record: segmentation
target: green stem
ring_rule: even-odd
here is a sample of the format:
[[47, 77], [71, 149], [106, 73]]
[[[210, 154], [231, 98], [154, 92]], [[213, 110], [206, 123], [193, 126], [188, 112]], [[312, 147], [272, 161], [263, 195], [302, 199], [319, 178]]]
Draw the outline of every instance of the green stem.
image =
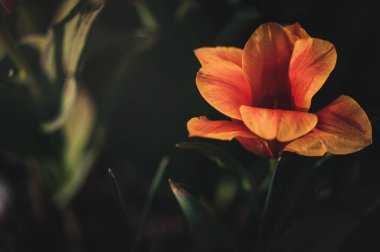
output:
[[130, 219], [127, 208], [120, 189], [119, 185], [115, 176], [111, 168], [108, 168], [108, 173], [111, 180], [111, 183], [118, 200], [121, 206], [125, 219], [127, 226], [127, 233], [126, 235], [127, 243], [129, 246], [128, 250], [129, 252], [132, 247], [133, 238], [134, 230], [135, 230]]
[[274, 182], [277, 173], [277, 169], [279, 165], [281, 158], [280, 156], [275, 162], [273, 166], [274, 167], [272, 173], [270, 183], [268, 189], [268, 191], [266, 197], [263, 213], [263, 218], [264, 220], [267, 214], [271, 198]]
[[143, 235], [151, 206], [155, 195], [161, 182], [166, 169], [169, 162], [169, 158], [168, 157], [164, 157], [161, 161], [157, 171], [156, 172], [154, 176], [148, 192], [148, 195], [141, 214], [137, 231], [135, 242], [136, 250], [140, 244], [143, 237]]
[[113, 172], [111, 168], [108, 168], [108, 172], [110, 177], [112, 186], [119, 202], [122, 208], [123, 212], [123, 213], [127, 221], [129, 220], [129, 217], [126, 205], [121, 192], [120, 189], [119, 185]]
[[257, 252], [261, 252], [265, 251], [265, 247], [266, 243], [265, 234], [267, 231], [267, 216], [271, 201], [273, 188], [278, 168], [281, 158], [280, 156], [276, 161], [272, 160], [271, 159], [270, 166], [271, 177], [265, 202], [262, 217], [262, 219], [258, 229], [258, 233], [256, 243], [256, 247], [255, 251]]

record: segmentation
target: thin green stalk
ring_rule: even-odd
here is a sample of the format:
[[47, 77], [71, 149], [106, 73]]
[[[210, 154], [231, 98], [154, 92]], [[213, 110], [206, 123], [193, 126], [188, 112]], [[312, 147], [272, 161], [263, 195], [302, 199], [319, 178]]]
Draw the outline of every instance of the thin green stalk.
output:
[[270, 169], [272, 173], [265, 202], [262, 217], [262, 219], [258, 229], [258, 233], [256, 243], [256, 247], [255, 251], [258, 252], [263, 252], [265, 249], [265, 242], [266, 244], [265, 238], [267, 220], [266, 216], [267, 218], [268, 211], [270, 207], [272, 197], [272, 193], [278, 168], [281, 158], [280, 156], [275, 162], [271, 161], [270, 165], [272, 169]]
[[307, 188], [309, 186], [313, 184], [313, 180], [318, 169], [327, 161], [334, 156], [330, 153], [326, 153], [324, 156], [319, 159], [314, 164], [309, 170], [309, 171], [306, 175], [304, 181], [301, 185], [297, 195], [296, 194], [295, 199], [290, 205], [283, 213], [282, 218], [281, 218], [273, 232], [273, 235], [276, 235], [283, 226], [286, 221], [290, 216], [294, 210], [298, 205], [302, 199], [303, 195], [303, 194]]
[[135, 229], [130, 219], [126, 205], [121, 193], [119, 185], [115, 176], [111, 168], [108, 168], [108, 173], [111, 180], [111, 183], [118, 200], [122, 209], [123, 214], [127, 225], [126, 224], [127, 230], [126, 237], [128, 246], [128, 250], [129, 252], [132, 247], [133, 241], [133, 236]]
[[126, 205], [121, 193], [119, 185], [115, 176], [111, 168], [108, 168], [108, 173], [111, 180], [111, 183], [118, 200], [122, 209], [124, 216], [129, 225], [130, 224], [129, 220], [129, 216]]
[[142, 239], [146, 224], [148, 217], [149, 211], [151, 207], [153, 200], [159, 186], [160, 185], [167, 166], [169, 162], [169, 158], [168, 157], [164, 157], [161, 161], [157, 170], [154, 176], [148, 192], [147, 198], [142, 211], [139, 221], [135, 243], [136, 243], [136, 247], [139, 245]]
[[266, 197], [263, 213], [263, 218], [264, 220], [267, 214], [271, 198], [272, 194], [273, 187], [275, 179], [277, 173], [277, 169], [279, 165], [281, 158], [280, 156], [276, 161], [273, 166], [274, 166], [271, 177], [270, 183], [268, 189], [268, 191]]

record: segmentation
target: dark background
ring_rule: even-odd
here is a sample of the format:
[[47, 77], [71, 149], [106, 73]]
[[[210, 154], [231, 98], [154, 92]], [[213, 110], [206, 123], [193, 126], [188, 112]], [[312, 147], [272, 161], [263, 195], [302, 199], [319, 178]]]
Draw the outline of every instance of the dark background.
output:
[[[299, 0], [279, 1], [245, 1], [241, 0], [189, 1], [171, 0], [146, 2], [158, 25], [154, 33], [147, 35], [138, 32], [143, 24], [132, 1], [109, 0], [92, 28], [82, 60], [81, 81], [95, 99], [99, 115], [107, 128], [106, 142], [98, 159], [84, 185], [72, 202], [71, 213], [76, 216], [75, 239], [66, 238], [62, 218], [50, 203], [44, 203], [43, 214], [36, 217], [32, 210], [40, 203], [30, 199], [28, 174], [19, 155], [0, 142], [0, 179], [9, 186], [11, 198], [5, 215], [0, 218], [0, 251], [75, 251], [81, 248], [85, 251], [128, 251], [127, 227], [107, 174], [107, 167], [111, 166], [118, 179], [126, 204], [133, 219], [137, 219], [143, 205], [149, 185], [160, 159], [166, 154], [171, 160], [166, 175], [152, 206], [144, 240], [144, 250], [153, 251], [194, 251], [194, 243], [178, 206], [168, 186], [167, 178], [172, 178], [189, 186], [192, 193], [211, 202], [217, 183], [228, 175], [202, 155], [177, 149], [174, 144], [187, 140], [186, 121], [192, 117], [206, 115], [212, 119], [222, 118], [199, 94], [194, 81], [199, 65], [193, 53], [194, 49], [205, 46], [242, 46], [259, 24], [272, 21], [287, 25], [298, 21], [311, 36], [331, 41], [335, 45], [338, 55], [337, 65], [322, 89], [314, 98], [311, 110], [316, 112], [342, 94], [350, 95], [358, 102], [373, 120], [374, 144], [362, 151], [348, 156], [332, 157], [328, 164], [321, 169], [313, 181], [312, 193], [328, 187], [331, 197], [319, 204], [307, 202], [295, 210], [287, 226], [291, 230], [273, 246], [273, 251], [380, 251], [379, 232], [380, 220], [379, 195], [380, 183], [378, 133], [379, 124], [375, 117], [380, 114], [379, 41], [379, 19], [375, 1], [303, 1]], [[241, 235], [241, 209], [246, 199], [239, 194], [231, 206], [214, 214], [216, 221], [245, 244], [255, 234], [249, 229]], [[292, 186], [284, 186], [283, 195], [289, 192], [314, 159], [290, 155], [282, 168], [279, 178]], [[35, 0], [27, 3], [32, 14], [39, 17], [39, 31], [43, 33], [56, 5], [50, 1]], [[248, 166], [262, 161], [244, 150], [235, 142], [229, 143], [209, 141], [226, 148]], [[350, 217], [360, 215], [360, 220], [346, 232], [339, 229], [346, 226], [345, 214]], [[327, 232], [335, 228], [345, 236], [339, 238]], [[118, 79], [109, 84], [117, 71], [121, 72]], [[253, 251], [250, 245], [243, 245], [243, 251]], [[325, 245], [318, 245], [321, 240]], [[363, 213], [361, 208], [367, 206]]]

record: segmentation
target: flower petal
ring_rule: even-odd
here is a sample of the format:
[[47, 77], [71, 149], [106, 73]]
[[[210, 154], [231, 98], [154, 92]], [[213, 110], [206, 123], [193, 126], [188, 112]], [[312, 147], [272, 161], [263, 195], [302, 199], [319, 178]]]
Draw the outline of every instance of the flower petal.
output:
[[223, 61], [228, 61], [233, 63], [241, 67], [242, 65], [242, 54], [243, 50], [241, 48], [231, 47], [204, 47], [202, 48], [196, 49], [194, 52], [195, 54], [202, 66], [209, 63]]
[[241, 120], [241, 117], [239, 109], [241, 105], [250, 105], [252, 102], [251, 92], [250, 88], [246, 82], [241, 68], [232, 62], [222, 61], [208, 64], [203, 66], [199, 71], [196, 78], [196, 83], [199, 90], [204, 99], [217, 110], [226, 115], [232, 118]]
[[302, 27], [299, 23], [294, 23], [296, 24], [289, 25], [284, 28], [287, 33], [290, 40], [293, 44], [298, 40], [301, 39], [306, 39], [311, 37], [307, 34], [307, 33]]
[[289, 77], [293, 99], [294, 107], [298, 110], [306, 111], [310, 108], [311, 100], [314, 95], [322, 86], [335, 66], [337, 57], [336, 51], [334, 45], [327, 41], [309, 38], [310, 39], [303, 39], [296, 41], [289, 68]]
[[317, 113], [318, 119], [318, 124], [312, 132], [290, 143], [285, 147], [285, 151], [295, 152], [301, 155], [310, 156], [321, 156], [328, 152], [335, 154], [349, 154], [360, 150], [372, 143], [372, 128], [369, 120], [367, 116], [360, 106], [355, 100], [347, 96], [341, 96], [325, 108]]
[[243, 147], [247, 150], [255, 154], [260, 157], [265, 158], [273, 158], [274, 156], [269, 147], [267, 142], [265, 140], [258, 138], [252, 138], [238, 137], [236, 138]]
[[275, 139], [281, 142], [285, 142], [290, 141], [306, 134], [312, 130], [316, 125], [318, 120], [316, 115], [308, 113], [296, 111], [278, 110], [252, 107], [246, 106], [242, 106], [240, 110], [241, 112], [242, 118], [246, 126], [255, 134], [267, 140], [271, 140]]
[[187, 124], [187, 128], [189, 133], [189, 137], [200, 137], [216, 139], [221, 140], [231, 140], [234, 138], [239, 136], [249, 138], [253, 138], [257, 137], [244, 126], [240, 124], [234, 122], [228, 121], [209, 121], [206, 117], [202, 116], [203, 117], [195, 117], [189, 120]]
[[245, 77], [251, 87], [253, 94], [253, 105], [257, 107], [272, 108], [291, 109], [292, 103], [288, 78], [288, 68], [293, 48], [293, 46], [286, 32], [282, 26], [276, 23], [268, 23], [258, 27], [246, 44], [243, 51], [243, 69]]

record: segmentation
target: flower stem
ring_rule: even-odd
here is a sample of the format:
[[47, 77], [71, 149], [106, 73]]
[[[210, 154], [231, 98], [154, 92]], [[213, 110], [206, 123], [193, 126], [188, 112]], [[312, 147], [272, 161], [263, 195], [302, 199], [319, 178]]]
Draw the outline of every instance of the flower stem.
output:
[[262, 252], [265, 250], [266, 244], [265, 233], [267, 233], [267, 229], [266, 225], [268, 224], [267, 222], [267, 218], [268, 212], [271, 202], [273, 187], [281, 157], [280, 157], [276, 160], [271, 160], [270, 163], [270, 167], [271, 177], [265, 202], [261, 222], [259, 226], [258, 231], [256, 243], [256, 247], [255, 251], [258, 252]]
[[272, 164], [274, 168], [273, 168], [271, 177], [270, 182], [268, 189], [268, 191], [266, 197], [263, 213], [263, 218], [264, 220], [267, 214], [268, 210], [268, 208], [270, 203], [273, 187], [275, 178], [277, 173], [277, 169], [279, 165], [281, 158], [280, 156], [275, 162], [274, 164], [272, 163], [270, 164]]

